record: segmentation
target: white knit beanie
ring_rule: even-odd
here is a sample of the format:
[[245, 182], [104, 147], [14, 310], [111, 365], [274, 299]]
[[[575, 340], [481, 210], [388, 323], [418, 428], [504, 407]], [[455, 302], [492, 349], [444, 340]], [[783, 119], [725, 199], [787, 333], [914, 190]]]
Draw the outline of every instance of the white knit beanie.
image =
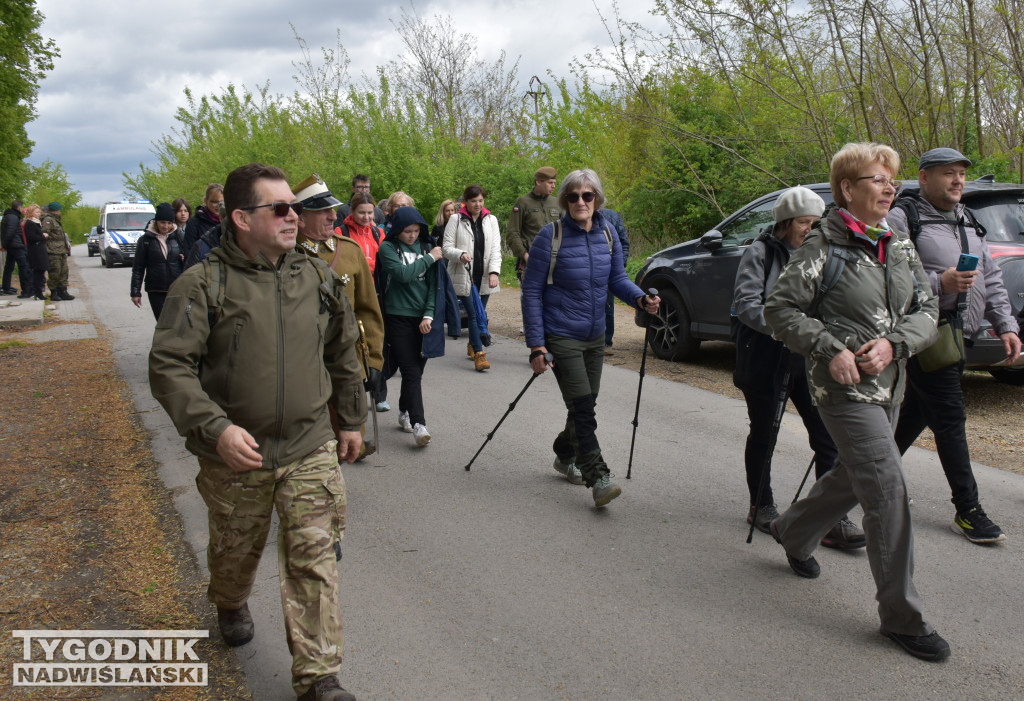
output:
[[799, 217], [806, 216], [820, 217], [823, 213], [825, 208], [825, 203], [821, 197], [811, 190], [802, 186], [796, 186], [786, 191], [779, 196], [773, 208], [773, 214], [775, 222], [780, 222]]

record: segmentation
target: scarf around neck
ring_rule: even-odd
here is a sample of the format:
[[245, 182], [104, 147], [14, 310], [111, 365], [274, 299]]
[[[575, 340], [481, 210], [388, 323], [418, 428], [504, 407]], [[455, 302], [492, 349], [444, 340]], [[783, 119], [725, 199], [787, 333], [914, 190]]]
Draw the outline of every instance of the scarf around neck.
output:
[[837, 210], [848, 228], [853, 234], [855, 239], [865, 244], [871, 251], [875, 253], [881, 263], [885, 263], [885, 245], [892, 236], [892, 232], [884, 218], [878, 227], [873, 227], [858, 219], [843, 207]]

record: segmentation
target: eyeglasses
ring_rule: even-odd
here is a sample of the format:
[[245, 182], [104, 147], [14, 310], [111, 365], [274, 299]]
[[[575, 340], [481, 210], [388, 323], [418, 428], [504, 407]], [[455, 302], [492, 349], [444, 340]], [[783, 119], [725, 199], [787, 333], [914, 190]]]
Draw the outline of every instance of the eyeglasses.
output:
[[578, 193], [575, 192], [567, 194], [566, 198], [569, 203], [574, 204], [578, 202], [582, 198], [583, 201], [588, 204], [594, 201], [596, 197], [596, 193], [589, 191], [588, 192]]
[[902, 182], [898, 180], [893, 179], [881, 174], [877, 174], [870, 176], [863, 176], [856, 179], [859, 180], [869, 180], [879, 187], [884, 187], [888, 185], [892, 186], [898, 193], [902, 187]]
[[297, 202], [293, 203], [281, 202], [276, 202], [248, 207], [243, 207], [238, 209], [249, 211], [262, 208], [273, 208], [273, 213], [278, 217], [283, 218], [288, 215], [289, 209], [294, 210], [296, 215], [301, 215], [304, 208], [302, 204]]

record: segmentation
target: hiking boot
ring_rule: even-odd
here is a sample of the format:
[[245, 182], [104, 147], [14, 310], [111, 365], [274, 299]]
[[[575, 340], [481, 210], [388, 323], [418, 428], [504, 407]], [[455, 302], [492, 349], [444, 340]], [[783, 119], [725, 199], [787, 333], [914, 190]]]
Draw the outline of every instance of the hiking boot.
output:
[[26, 290], [17, 296], [18, 299], [29, 299], [33, 297], [33, 293], [31, 292]]
[[830, 548], [844, 550], [860, 549], [866, 546], [866, 537], [864, 531], [845, 516], [838, 523], [834, 525], [821, 541], [821, 545]]
[[749, 508], [747, 519], [748, 524], [753, 523], [756, 529], [766, 534], [770, 534], [769, 525], [772, 521], [780, 517], [775, 504], [767, 504], [755, 509], [754, 505]]
[[298, 697], [298, 701], [356, 701], [356, 697], [343, 688], [335, 675], [331, 675], [317, 680], [305, 693]]
[[571, 484], [578, 485], [583, 485], [584, 481], [580, 470], [577, 468], [573, 459], [569, 459], [565, 461], [556, 456], [553, 465], [554, 469], [566, 478]]
[[51, 302], [61, 301], [61, 297], [59, 295], [58, 290], [54, 289], [49, 289], [49, 298]]
[[59, 291], [63, 300], [70, 301], [75, 299], [75, 296], [71, 295], [66, 287], [59, 290]]
[[1006, 536], [999, 527], [990, 520], [980, 506], [976, 506], [965, 513], [956, 513], [952, 527], [953, 532], [963, 534], [971, 543], [984, 544], [994, 543], [1006, 540]]
[[485, 352], [482, 350], [475, 353], [474, 358], [475, 368], [479, 373], [491, 368], [491, 364], [487, 361]]
[[[820, 574], [820, 567], [813, 556], [805, 560], [799, 560], [791, 556], [787, 552], [786, 555], [788, 563], [793, 571], [799, 576], [810, 579], [817, 578]], [[782, 541], [777, 529], [776, 523], [777, 519], [771, 521], [769, 525], [770, 535], [782, 546]]]
[[916, 636], [900, 634], [888, 631], [881, 627], [879, 633], [898, 643], [909, 654], [920, 659], [933, 662], [937, 662], [947, 659], [951, 653], [948, 643], [936, 632], [923, 636]]
[[0, 291], [0, 295], [18, 295], [18, 290], [13, 288], [2, 288]]
[[474, 351], [472, 347], [472, 343], [468, 341], [467, 346], [467, 355], [470, 359], [474, 358]]
[[611, 474], [605, 474], [596, 482], [592, 488], [592, 494], [596, 508], [604, 506], [621, 494], [621, 487], [610, 481]]
[[416, 445], [422, 447], [428, 445], [431, 439], [431, 436], [426, 426], [418, 423], [413, 426], [413, 433]]
[[217, 607], [218, 621], [219, 628], [222, 638], [226, 644], [232, 647], [238, 647], [251, 641], [254, 636], [254, 624], [246, 602], [240, 609], [230, 610]]
[[404, 411], [399, 413], [399, 419], [398, 423], [401, 430], [407, 433], [413, 433], [413, 427], [410, 419], [409, 412]]
[[376, 412], [385, 412], [390, 411], [391, 408], [389, 403], [383, 400], [376, 403]]

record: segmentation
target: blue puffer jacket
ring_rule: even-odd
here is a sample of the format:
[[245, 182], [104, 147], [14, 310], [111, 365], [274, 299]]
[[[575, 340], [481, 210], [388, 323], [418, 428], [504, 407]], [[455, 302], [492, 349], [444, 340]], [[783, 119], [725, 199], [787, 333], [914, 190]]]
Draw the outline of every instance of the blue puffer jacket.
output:
[[619, 298], [631, 305], [645, 293], [626, 276], [618, 236], [612, 231], [613, 250], [610, 255], [603, 228], [609, 225], [599, 211], [594, 214], [591, 232], [586, 232], [568, 215], [562, 215], [562, 238], [551, 285], [547, 284], [551, 253], [553, 225], [549, 224], [542, 228], [530, 247], [529, 257], [522, 281], [521, 302], [526, 342], [529, 347], [543, 346], [548, 335], [589, 341], [605, 333], [605, 306], [609, 289]]

